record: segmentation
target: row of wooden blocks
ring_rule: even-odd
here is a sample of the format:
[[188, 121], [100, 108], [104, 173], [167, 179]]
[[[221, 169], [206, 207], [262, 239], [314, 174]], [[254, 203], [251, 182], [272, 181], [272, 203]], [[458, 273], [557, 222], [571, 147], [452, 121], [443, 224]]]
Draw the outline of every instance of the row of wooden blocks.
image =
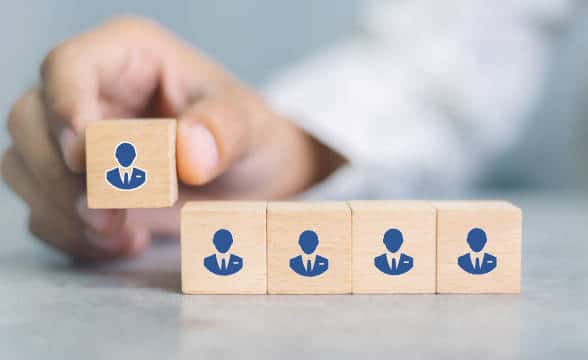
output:
[[[519, 209], [505, 202], [437, 202], [353, 201], [348, 203], [199, 202], [187, 204], [182, 211], [182, 288], [185, 293], [267, 293], [273, 294], [336, 293], [516, 293], [520, 290], [521, 214]], [[178, 189], [175, 158], [176, 119], [119, 119], [91, 123], [86, 129], [86, 151], [88, 208], [152, 208], [172, 206], [177, 201]]]
[[508, 202], [351, 201], [350, 202], [190, 202], [181, 211], [181, 230], [182, 292], [190, 294], [355, 294], [429, 293], [520, 293], [521, 245], [521, 210]]

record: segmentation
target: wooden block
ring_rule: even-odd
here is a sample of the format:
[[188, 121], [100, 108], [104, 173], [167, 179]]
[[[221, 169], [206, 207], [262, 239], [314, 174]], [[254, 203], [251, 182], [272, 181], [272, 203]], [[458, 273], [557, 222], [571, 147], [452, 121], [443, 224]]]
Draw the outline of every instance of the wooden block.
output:
[[350, 201], [350, 206], [352, 213], [352, 293], [435, 293], [436, 287], [436, 211], [429, 202], [419, 201]]
[[104, 120], [90, 123], [86, 129], [86, 153], [88, 208], [155, 208], [172, 206], [177, 198], [178, 186], [176, 173], [175, 152], [176, 120], [171, 119], [133, 119], [129, 120]]
[[342, 294], [351, 292], [351, 216], [348, 204], [340, 202], [280, 202], [268, 204], [267, 219], [268, 257], [268, 293], [273, 294]]
[[520, 209], [507, 202], [434, 202], [437, 212], [437, 288], [439, 293], [520, 293], [522, 213]]
[[189, 294], [265, 294], [267, 289], [266, 244], [266, 202], [189, 202], [181, 209], [181, 250], [182, 292]]

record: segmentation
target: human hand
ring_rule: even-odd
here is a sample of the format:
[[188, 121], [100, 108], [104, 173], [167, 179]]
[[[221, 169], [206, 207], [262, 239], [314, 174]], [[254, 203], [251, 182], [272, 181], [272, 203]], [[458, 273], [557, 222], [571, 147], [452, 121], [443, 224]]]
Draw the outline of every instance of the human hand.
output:
[[[2, 159], [2, 174], [5, 181], [30, 207], [29, 226], [32, 233], [53, 246], [76, 258], [98, 260], [133, 255], [145, 250], [153, 234], [177, 236], [179, 231], [179, 206], [188, 199], [265, 199], [282, 198], [302, 191], [334, 171], [343, 161], [341, 157], [280, 116], [272, 112], [253, 91], [240, 83], [216, 64], [157, 25], [147, 20], [135, 18], [121, 18], [109, 22], [96, 29], [66, 41], [55, 48], [47, 55], [41, 67], [41, 86], [25, 93], [14, 105], [7, 121], [13, 143]], [[181, 182], [179, 203], [175, 208], [146, 210], [91, 210], [86, 207], [85, 190], [84, 128], [89, 122], [107, 118], [130, 118], [134, 117], [172, 117], [178, 119], [177, 148], [177, 170]]]

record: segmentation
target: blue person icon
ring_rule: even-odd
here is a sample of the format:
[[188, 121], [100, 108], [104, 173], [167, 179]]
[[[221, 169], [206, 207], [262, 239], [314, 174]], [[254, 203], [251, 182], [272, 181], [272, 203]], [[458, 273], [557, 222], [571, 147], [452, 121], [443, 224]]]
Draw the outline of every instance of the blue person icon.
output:
[[458, 263], [459, 267], [468, 273], [476, 275], [479, 275], [488, 273], [495, 269], [497, 265], [497, 258], [491, 254], [487, 253], [480, 254], [487, 242], [487, 237], [485, 231], [479, 228], [472, 228], [467, 235], [467, 242], [472, 252], [464, 254], [458, 258]]
[[400, 275], [410, 271], [413, 267], [413, 258], [403, 253], [397, 254], [403, 242], [403, 237], [402, 232], [397, 229], [391, 228], [385, 232], [383, 242], [389, 252], [380, 255], [374, 258], [374, 264], [377, 269], [386, 274], [391, 275]]
[[135, 160], [137, 155], [135, 147], [131, 142], [120, 142], [115, 149], [115, 157], [119, 166], [107, 171], [105, 175], [107, 181], [110, 185], [119, 190], [134, 190], [144, 185], [147, 180], [147, 175], [145, 171], [139, 168], [131, 166]]
[[328, 259], [317, 254], [313, 256], [312, 255], [315, 251], [319, 243], [318, 235], [313, 230], [305, 230], [300, 234], [298, 243], [303, 252], [303, 254], [294, 257], [290, 259], [290, 268], [295, 272], [300, 275], [308, 277], [314, 277], [322, 274], [328, 270]]
[[236, 255], [227, 253], [233, 244], [233, 238], [231, 232], [225, 229], [219, 229], [213, 236], [213, 243], [217, 251], [218, 252], [204, 258], [204, 267], [214, 274], [225, 276], [234, 274], [240, 271], [243, 266], [243, 259]]

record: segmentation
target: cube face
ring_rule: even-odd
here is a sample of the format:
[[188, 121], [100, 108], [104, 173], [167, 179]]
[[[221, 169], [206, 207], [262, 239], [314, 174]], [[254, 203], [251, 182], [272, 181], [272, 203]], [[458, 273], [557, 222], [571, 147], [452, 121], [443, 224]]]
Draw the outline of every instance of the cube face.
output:
[[343, 294], [351, 292], [351, 213], [347, 204], [326, 202], [320, 203], [284, 203], [268, 203], [267, 220], [268, 258], [268, 293], [273, 294]]
[[86, 129], [86, 151], [88, 208], [155, 208], [172, 206], [176, 201], [178, 188], [176, 172], [175, 151], [176, 121], [172, 119], [135, 119], [131, 120], [107, 120], [90, 123]]
[[189, 294], [263, 294], [267, 293], [266, 238], [266, 202], [189, 202], [181, 210], [181, 248], [182, 292]]
[[521, 210], [511, 204], [504, 202], [434, 202], [437, 209], [437, 287], [439, 293], [520, 293], [521, 256]]
[[352, 213], [352, 283], [353, 293], [435, 293], [436, 287], [436, 212], [430, 203], [418, 201], [351, 201], [350, 205]]

